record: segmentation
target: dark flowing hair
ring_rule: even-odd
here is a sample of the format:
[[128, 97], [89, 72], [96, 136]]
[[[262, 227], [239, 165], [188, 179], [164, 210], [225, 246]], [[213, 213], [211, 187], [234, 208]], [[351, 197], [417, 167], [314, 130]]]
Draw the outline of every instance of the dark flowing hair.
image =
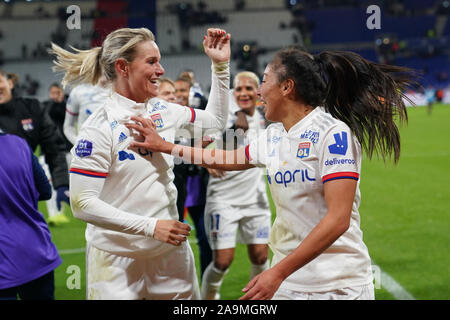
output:
[[302, 99], [306, 104], [313, 107], [322, 106], [334, 117], [346, 123], [354, 133], [367, 155], [371, 159], [374, 152], [380, 154], [385, 161], [387, 156], [394, 155], [394, 162], [398, 161], [400, 154], [400, 134], [394, 118], [398, 117], [400, 122], [407, 122], [407, 112], [403, 98], [410, 100], [403, 94], [407, 88], [418, 84], [415, 80], [417, 74], [411, 69], [395, 66], [375, 63], [367, 60], [355, 53], [342, 51], [324, 51], [314, 56], [296, 48], [287, 48], [277, 52], [272, 62], [273, 68], [277, 74], [279, 83], [287, 79], [292, 79], [295, 83], [295, 89], [296, 98]]

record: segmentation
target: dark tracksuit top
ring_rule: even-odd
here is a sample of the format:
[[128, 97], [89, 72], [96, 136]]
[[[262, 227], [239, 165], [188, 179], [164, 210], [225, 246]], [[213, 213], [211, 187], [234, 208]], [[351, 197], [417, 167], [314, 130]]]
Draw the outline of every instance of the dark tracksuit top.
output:
[[42, 152], [45, 156], [45, 160], [49, 167], [54, 189], [64, 186], [69, 187], [69, 182], [68, 171], [65, 154], [65, 146], [62, 138], [55, 125], [48, 116], [42, 110], [38, 100], [25, 98], [14, 98], [6, 104], [0, 104], [0, 127], [6, 133], [17, 135], [25, 139], [34, 152], [39, 144]]

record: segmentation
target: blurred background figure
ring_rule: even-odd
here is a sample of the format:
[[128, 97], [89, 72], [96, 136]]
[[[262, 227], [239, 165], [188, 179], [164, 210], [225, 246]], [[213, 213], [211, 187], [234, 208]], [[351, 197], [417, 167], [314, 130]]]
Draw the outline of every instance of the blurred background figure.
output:
[[175, 94], [176, 91], [174, 82], [168, 78], [162, 78], [159, 80], [158, 97], [168, 102], [174, 103], [178, 102]]
[[7, 150], [0, 159], [0, 226], [0, 257], [0, 300], [16, 300], [18, 296], [22, 300], [54, 300], [54, 269], [60, 265], [62, 261], [58, 254], [57, 250], [51, 239], [51, 235], [44, 217], [38, 210], [38, 200], [46, 200], [50, 199], [52, 192], [50, 184], [36, 157], [35, 157], [26, 141], [18, 136], [7, 134], [0, 128], [0, 149]]
[[68, 170], [65, 153], [66, 147], [61, 132], [45, 111], [41, 107], [39, 101], [36, 99], [17, 97], [13, 97], [12, 93], [13, 85], [4, 72], [0, 71], [0, 125], [6, 133], [15, 134], [25, 139], [29, 144], [32, 150], [36, 151], [37, 147], [40, 146], [40, 151], [43, 156], [42, 159], [48, 167], [48, 175], [55, 191], [56, 195], [51, 202], [47, 202], [49, 217], [58, 217], [49, 220], [49, 223], [56, 224], [69, 220], [63, 214], [63, 209], [62, 202], [69, 204], [69, 191]]
[[[200, 253], [201, 275], [212, 260], [212, 252], [206, 236], [204, 224], [204, 211], [206, 200], [206, 187], [208, 183], [209, 174], [206, 169], [193, 164], [181, 163], [175, 165], [173, 171], [175, 176], [174, 183], [178, 191], [177, 205], [180, 221], [185, 221], [185, 213], [188, 212], [194, 224]], [[198, 109], [204, 110], [207, 104], [207, 99], [202, 95], [197, 94], [194, 100], [192, 99], [191, 90], [193, 83], [190, 75], [183, 77], [179, 77], [174, 83], [177, 103], [183, 105]], [[203, 143], [201, 142], [194, 142], [193, 139], [187, 139], [180, 137], [174, 143], [193, 146], [196, 143]]]
[[[202, 281], [202, 298], [209, 300], [220, 298], [220, 288], [223, 280], [234, 258], [237, 241], [246, 245], [249, 258], [251, 262], [250, 279], [269, 268], [268, 253], [268, 240], [271, 223], [271, 214], [267, 197], [264, 171], [259, 168], [255, 168], [243, 171], [233, 171], [225, 172], [220, 170], [208, 169], [210, 176], [207, 188], [207, 197], [205, 211], [205, 227], [209, 244], [213, 251], [213, 260], [206, 269]], [[230, 105], [227, 130], [217, 136], [213, 144], [220, 149], [231, 150], [246, 146], [248, 142], [248, 133], [256, 134], [265, 128], [264, 117], [256, 108], [259, 79], [255, 73], [243, 71], [237, 74], [234, 79], [233, 94], [233, 99], [230, 103], [236, 104], [245, 119], [248, 130], [237, 131], [236, 122], [238, 116]]]
[[[42, 104], [44, 113], [51, 119], [56, 126], [60, 135], [64, 141], [64, 150], [66, 157], [67, 165], [71, 164], [69, 159], [70, 149], [74, 146], [65, 136], [63, 129], [66, 111], [67, 98], [68, 98], [63, 89], [57, 82], [50, 85], [48, 92], [49, 100], [43, 102]], [[70, 222], [69, 218], [65, 215], [65, 206], [57, 205], [56, 199], [58, 194], [54, 191], [50, 200], [46, 202], [48, 213], [48, 223], [54, 226]], [[44, 155], [42, 155], [38, 158], [40, 163], [46, 173], [48, 178], [51, 179], [50, 171], [48, 165], [46, 165]]]
[[[73, 146], [77, 140], [77, 134], [83, 124], [92, 113], [105, 103], [110, 94], [110, 89], [107, 84], [105, 76], [102, 76], [97, 85], [87, 84], [83, 83], [73, 88], [70, 94], [65, 111], [65, 117], [63, 126], [64, 134]], [[70, 152], [68, 156], [70, 157]]]

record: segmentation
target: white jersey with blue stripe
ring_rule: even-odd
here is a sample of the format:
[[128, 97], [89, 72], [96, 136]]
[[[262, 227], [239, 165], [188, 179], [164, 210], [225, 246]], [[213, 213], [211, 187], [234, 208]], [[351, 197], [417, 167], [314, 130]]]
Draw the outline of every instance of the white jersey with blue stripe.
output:
[[64, 132], [69, 141], [75, 145], [77, 132], [81, 129], [82, 125], [91, 114], [95, 112], [98, 108], [104, 104], [111, 93], [110, 89], [103, 88], [97, 85], [96, 86], [89, 84], [82, 84], [75, 87], [71, 92], [68, 99], [66, 109], [66, 116]]
[[[148, 254], [168, 245], [142, 234], [129, 234], [129, 229], [143, 222], [142, 217], [178, 220], [176, 205], [177, 191], [173, 183], [174, 174], [172, 170], [174, 163], [173, 156], [141, 149], [134, 151], [127, 148], [134, 138], [124, 124], [130, 122], [130, 116], [141, 116], [152, 119], [160, 136], [173, 143], [177, 131], [184, 129], [191, 133], [201, 134], [207, 129], [224, 130], [228, 112], [229, 70], [224, 70], [220, 75], [213, 72], [211, 93], [206, 110], [196, 110], [156, 98], [151, 99], [148, 103], [137, 103], [114, 92], [107, 100], [105, 104], [99, 108], [87, 119], [78, 135], [77, 142], [71, 150], [73, 158], [70, 170], [71, 174], [94, 178], [78, 182], [89, 184], [81, 189], [78, 185], [72, 189], [79, 194], [70, 194], [75, 204], [79, 207], [78, 198], [88, 191], [90, 180], [93, 186], [97, 184], [98, 179], [105, 179], [100, 194], [94, 199], [102, 201], [83, 201], [88, 205], [95, 203], [92, 208], [76, 208], [83, 214], [94, 216], [95, 225], [88, 223], [85, 240], [99, 249], [117, 254], [128, 255], [139, 253]], [[112, 213], [103, 204], [105, 203], [117, 209]]]
[[292, 290], [310, 292], [327, 291], [352, 286], [367, 284], [372, 280], [371, 264], [367, 248], [363, 242], [358, 209], [360, 202], [359, 180], [361, 169], [361, 146], [347, 125], [328, 114], [319, 106], [297, 123], [287, 132], [281, 123], [272, 124], [258, 137], [251, 141], [246, 149], [246, 154], [252, 164], [265, 167], [271, 194], [275, 204], [277, 215], [272, 228], [269, 243], [274, 254], [272, 265], [276, 264], [299, 246], [299, 245], [328, 212], [324, 196], [324, 183], [337, 179], [356, 179], [358, 183], [353, 205], [349, 229], [324, 252], [314, 260], [295, 272], [282, 283], [282, 287]]

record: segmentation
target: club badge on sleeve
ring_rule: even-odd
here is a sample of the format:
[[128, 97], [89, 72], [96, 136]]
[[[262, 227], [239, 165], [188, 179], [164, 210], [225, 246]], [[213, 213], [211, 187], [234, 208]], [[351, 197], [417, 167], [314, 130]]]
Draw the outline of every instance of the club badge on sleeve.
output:
[[93, 146], [92, 142], [83, 139], [78, 142], [76, 147], [75, 149], [75, 153], [78, 157], [82, 158], [83, 157], [90, 156], [92, 153]]

